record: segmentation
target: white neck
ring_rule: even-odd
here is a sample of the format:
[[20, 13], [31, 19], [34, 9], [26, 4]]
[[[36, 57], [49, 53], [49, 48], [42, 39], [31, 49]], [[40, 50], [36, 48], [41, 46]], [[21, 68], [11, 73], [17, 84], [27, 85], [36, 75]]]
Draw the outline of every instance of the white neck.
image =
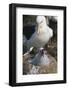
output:
[[47, 27], [46, 22], [42, 22], [44, 23], [40, 23], [37, 27], [37, 31], [39, 34], [45, 31], [46, 25]]

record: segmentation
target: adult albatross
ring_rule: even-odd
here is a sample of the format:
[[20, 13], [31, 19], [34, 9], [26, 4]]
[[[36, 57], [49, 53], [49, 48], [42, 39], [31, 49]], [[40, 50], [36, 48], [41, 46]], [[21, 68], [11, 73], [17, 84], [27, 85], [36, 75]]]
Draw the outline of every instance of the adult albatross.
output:
[[38, 49], [42, 47], [44, 47], [45, 43], [46, 45], [50, 39], [53, 35], [53, 30], [47, 25], [46, 21], [46, 17], [44, 16], [37, 16], [36, 21], [37, 25], [36, 26], [35, 31], [31, 37], [27, 42], [27, 45], [28, 49], [33, 46], [34, 47], [36, 47]]

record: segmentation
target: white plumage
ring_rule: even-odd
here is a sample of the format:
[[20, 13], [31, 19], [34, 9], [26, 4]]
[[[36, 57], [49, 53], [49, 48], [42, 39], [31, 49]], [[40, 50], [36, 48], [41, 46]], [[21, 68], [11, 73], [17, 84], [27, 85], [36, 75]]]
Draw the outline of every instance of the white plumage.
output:
[[43, 49], [45, 48], [40, 48], [39, 52], [37, 53], [33, 59], [29, 61], [31, 64], [36, 65], [49, 65], [50, 61], [50, 60], [47, 55], [46, 53], [48, 53]]
[[36, 20], [37, 24], [36, 28], [34, 33], [31, 37], [27, 42], [27, 45], [28, 49], [33, 46], [33, 47], [40, 48], [44, 46], [44, 45], [48, 43], [49, 39], [53, 36], [53, 30], [48, 26], [47, 26], [46, 22], [46, 18], [43, 16], [37, 16]]

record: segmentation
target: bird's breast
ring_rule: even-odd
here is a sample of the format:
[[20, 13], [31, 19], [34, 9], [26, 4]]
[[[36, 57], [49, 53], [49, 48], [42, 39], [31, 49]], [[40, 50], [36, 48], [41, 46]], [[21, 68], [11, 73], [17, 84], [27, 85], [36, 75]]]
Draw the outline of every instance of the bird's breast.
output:
[[41, 43], [45, 43], [46, 44], [49, 39], [50, 38], [49, 33], [44, 33], [44, 32], [40, 34], [39, 34], [37, 38], [39, 38], [37, 39], [41, 41]]

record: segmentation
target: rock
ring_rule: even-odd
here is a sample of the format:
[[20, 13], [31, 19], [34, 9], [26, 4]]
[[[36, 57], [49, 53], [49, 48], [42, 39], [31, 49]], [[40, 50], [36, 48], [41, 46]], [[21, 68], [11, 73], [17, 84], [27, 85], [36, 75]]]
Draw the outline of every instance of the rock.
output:
[[31, 55], [29, 54], [25, 56], [23, 56], [23, 74], [28, 74], [32, 67], [33, 66], [29, 63], [28, 62], [28, 61], [31, 57]]
[[53, 73], [51, 74], [56, 73], [57, 73], [57, 60], [56, 62], [55, 58], [48, 54], [49, 55], [47, 55], [50, 61], [49, 65], [33, 65], [28, 62], [28, 60], [29, 60], [31, 56], [29, 55], [26, 57], [24, 57], [23, 64], [23, 74], [48, 74]]

